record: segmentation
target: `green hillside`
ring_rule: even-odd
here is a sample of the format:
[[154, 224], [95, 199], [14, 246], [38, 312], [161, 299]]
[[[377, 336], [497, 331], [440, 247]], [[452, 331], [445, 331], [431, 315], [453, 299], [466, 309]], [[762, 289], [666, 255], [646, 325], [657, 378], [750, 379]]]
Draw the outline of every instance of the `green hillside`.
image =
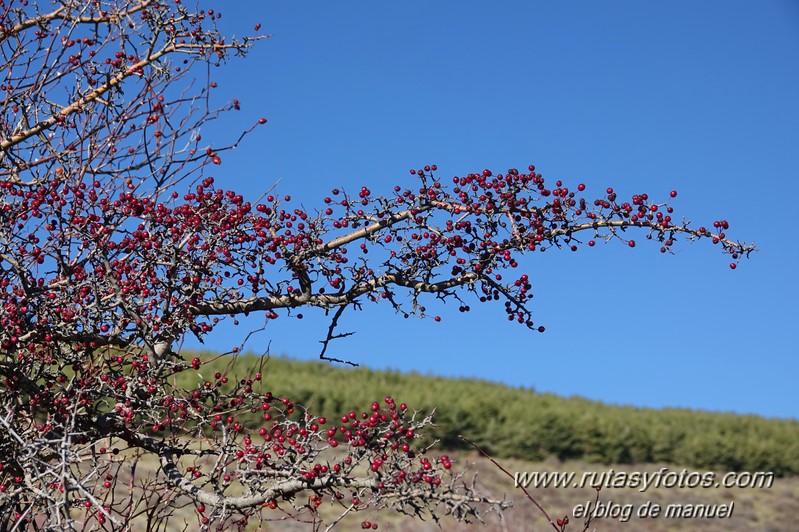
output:
[[[464, 446], [457, 436], [462, 433], [497, 457], [538, 461], [554, 455], [561, 460], [576, 459], [598, 463], [668, 463], [701, 469], [741, 471], [770, 471], [779, 476], [799, 474], [799, 421], [767, 419], [756, 416], [702, 412], [680, 409], [653, 409], [613, 406], [578, 398], [565, 398], [474, 379], [450, 379], [389, 371], [341, 368], [318, 362], [303, 362], [273, 356], [263, 367], [264, 390], [306, 406], [316, 415], [323, 415], [333, 419], [353, 409], [360, 411], [387, 395], [414, 408], [428, 412], [436, 408], [435, 420], [438, 426], [434, 436], [440, 439], [439, 449], [456, 449]], [[255, 355], [240, 355], [229, 377], [245, 373], [260, 363]], [[205, 360], [215, 358], [201, 367], [202, 375], [224, 370], [231, 359], [199, 354]], [[180, 374], [180, 385], [190, 388], [198, 385], [189, 381], [198, 375], [191, 371]], [[251, 423], [259, 423], [254, 415]]]

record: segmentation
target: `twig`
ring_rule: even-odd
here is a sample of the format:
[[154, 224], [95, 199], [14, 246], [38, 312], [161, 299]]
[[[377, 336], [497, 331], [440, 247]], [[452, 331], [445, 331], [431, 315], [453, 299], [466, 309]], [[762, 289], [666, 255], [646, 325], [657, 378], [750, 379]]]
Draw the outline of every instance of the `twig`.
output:
[[[470, 440], [463, 435], [459, 435], [458, 438], [471, 445], [476, 449], [499, 469], [509, 477], [515, 480], [514, 476], [485, 451], [475, 443]], [[517, 485], [525, 494], [530, 501], [538, 508], [555, 530], [560, 531], [555, 522], [550, 517], [546, 511], [538, 502], [535, 498], [533, 498], [523, 485]]]
[[319, 359], [328, 361], [341, 363], [349, 365], [353, 367], [357, 367], [360, 365], [354, 362], [331, 357], [325, 356], [326, 351], [330, 342], [335, 339], [344, 338], [353, 335], [355, 332], [350, 332], [337, 334], [333, 335], [339, 319], [346, 308], [346, 306], [340, 306], [336, 311], [332, 319], [325, 339], [320, 341], [323, 345], [323, 347], [319, 355]]

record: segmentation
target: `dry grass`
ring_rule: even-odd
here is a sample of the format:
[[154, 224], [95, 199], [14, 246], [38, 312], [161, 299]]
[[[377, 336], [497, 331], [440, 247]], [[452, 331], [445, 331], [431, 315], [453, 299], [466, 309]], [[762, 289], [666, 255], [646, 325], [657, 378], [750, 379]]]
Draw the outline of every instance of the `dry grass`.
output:
[[[688, 530], [727, 531], [779, 531], [795, 529], [799, 506], [799, 477], [775, 479], [771, 488], [726, 489], [722, 488], [651, 488], [645, 492], [628, 488], [605, 488], [600, 493], [600, 501], [624, 505], [632, 504], [635, 509], [650, 501], [664, 508], [670, 504], [735, 504], [730, 518], [639, 518], [634, 515], [626, 522], [610, 518], [595, 519], [588, 530], [633, 532], [640, 531], [658, 532]], [[512, 480], [486, 460], [474, 454], [450, 454], [458, 469], [467, 466], [478, 475], [478, 483], [484, 494], [497, 498], [507, 497], [515, 504], [501, 519], [495, 514], [485, 515], [485, 524], [464, 525], [445, 518], [438, 525], [426, 515], [424, 520], [403, 516], [391, 510], [365, 511], [347, 514], [334, 530], [348, 531], [360, 529], [360, 523], [365, 520], [378, 522], [380, 531], [402, 532], [453, 531], [479, 530], [484, 532], [554, 530], [519, 489], [515, 489]], [[571, 522], [566, 530], [583, 531], [583, 520], [573, 518], [573, 508], [595, 498], [597, 492], [592, 488], [530, 488], [529, 492], [544, 506], [553, 519], [569, 514]], [[552, 471], [581, 473], [593, 471], [602, 472], [612, 468], [617, 471], [654, 473], [666, 464], [625, 465], [615, 466], [591, 464], [579, 461], [562, 463], [555, 460], [532, 462], [508, 459], [500, 461], [508, 471]], [[310, 523], [297, 521], [278, 510], [264, 514], [271, 520], [261, 523], [251, 523], [246, 530], [305, 531], [314, 529]], [[176, 500], [178, 508], [164, 530], [197, 530], [198, 522], [192, 506], [185, 501]], [[343, 508], [326, 500], [320, 510], [324, 522], [330, 523], [343, 512]], [[146, 530], [138, 519], [133, 525], [133, 530]], [[156, 464], [143, 461], [139, 466], [139, 475], [146, 466]], [[682, 471], [682, 467], [668, 466], [670, 471]]]

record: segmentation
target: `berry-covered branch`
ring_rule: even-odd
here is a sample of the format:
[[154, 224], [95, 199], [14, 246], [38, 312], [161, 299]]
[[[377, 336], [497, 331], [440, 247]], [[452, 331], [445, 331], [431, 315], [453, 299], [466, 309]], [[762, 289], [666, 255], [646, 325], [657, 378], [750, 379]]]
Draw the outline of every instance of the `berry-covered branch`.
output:
[[[216, 66], [229, 57], [244, 55], [260, 36], [258, 23], [249, 37], [230, 41], [217, 29], [218, 11], [185, 7], [181, 2], [62, 0], [48, 13], [27, 2], [0, 2], [0, 102], [0, 437], [0, 528], [78, 529], [125, 525], [161, 529], [187, 507], [201, 527], [243, 525], [249, 520], [268, 520], [273, 511], [321, 523], [320, 504], [336, 504], [338, 517], [326, 524], [329, 530], [349, 513], [386, 505], [412, 515], [451, 515], [463, 520], [506, 507], [504, 502], [483, 497], [444, 456], [436, 457], [418, 440], [432, 422], [387, 397], [359, 415], [353, 410], [333, 424], [263, 387], [262, 367], [243, 374], [232, 356], [226, 370], [206, 373], [207, 360], [181, 353], [182, 342], [191, 334], [202, 340], [223, 320], [261, 312], [270, 327], [302, 316], [302, 308], [321, 308], [331, 319], [319, 356], [332, 361], [331, 342], [352, 335], [335, 331], [344, 312], [382, 301], [403, 316], [442, 318], [432, 310], [448, 300], [464, 313], [480, 302], [504, 301], [507, 318], [540, 332], [531, 304], [533, 280], [521, 271], [546, 249], [570, 251], [616, 240], [632, 248], [639, 238], [655, 242], [668, 254], [680, 239], [708, 241], [730, 256], [733, 269], [755, 246], [731, 239], [726, 219], [698, 228], [673, 212], [674, 190], [660, 201], [641, 193], [623, 199], [612, 188], [593, 195], [585, 184], [548, 183], [534, 166], [497, 173], [487, 169], [443, 180], [435, 164], [413, 171], [385, 190], [334, 188], [311, 210], [270, 192], [257, 201], [219, 186], [213, 174], [226, 172], [222, 156], [267, 121], [260, 117], [225, 146], [212, 146], [199, 133], [215, 119], [243, 106], [235, 99], [218, 108], [210, 104]], [[148, 458], [158, 469], [143, 473]]]

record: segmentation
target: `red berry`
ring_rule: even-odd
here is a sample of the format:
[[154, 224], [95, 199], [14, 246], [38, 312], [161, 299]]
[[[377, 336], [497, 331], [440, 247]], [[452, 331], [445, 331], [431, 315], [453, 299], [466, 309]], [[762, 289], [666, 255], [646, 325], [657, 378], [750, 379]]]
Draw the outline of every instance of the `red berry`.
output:
[[631, 247], [635, 247], [635, 241], [633, 240], [629, 240], [628, 242], [628, 246]]
[[267, 119], [265, 118], [261, 118], [258, 120], [259, 124], [263, 124], [267, 123]]
[[675, 197], [677, 196], [677, 192], [676, 190], [672, 190], [670, 193], [670, 197], [674, 198]]
[[734, 270], [737, 266], [736, 263], [730, 263], [730, 268]]
[[581, 183], [577, 187], [579, 191], [584, 191], [586, 187], [585, 184]]

